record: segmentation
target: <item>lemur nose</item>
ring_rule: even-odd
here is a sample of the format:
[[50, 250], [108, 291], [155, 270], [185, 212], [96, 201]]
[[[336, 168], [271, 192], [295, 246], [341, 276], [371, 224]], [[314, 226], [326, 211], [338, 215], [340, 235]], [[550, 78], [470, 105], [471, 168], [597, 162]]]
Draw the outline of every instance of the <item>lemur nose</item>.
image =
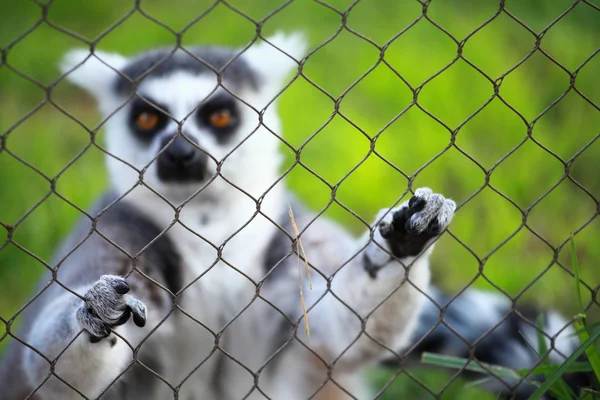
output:
[[[162, 141], [161, 148], [165, 148], [163, 154], [166, 161], [183, 166], [193, 160], [196, 152], [197, 148], [182, 136], [179, 135], [173, 140], [173, 136], [165, 137]], [[172, 143], [169, 143], [172, 139]]]
[[197, 141], [188, 136], [187, 138], [177, 134], [162, 137], [161, 144], [161, 149], [164, 149], [157, 159], [158, 173], [159, 178], [164, 181], [199, 181], [204, 178], [206, 171], [208, 156], [201, 150], [197, 146]]

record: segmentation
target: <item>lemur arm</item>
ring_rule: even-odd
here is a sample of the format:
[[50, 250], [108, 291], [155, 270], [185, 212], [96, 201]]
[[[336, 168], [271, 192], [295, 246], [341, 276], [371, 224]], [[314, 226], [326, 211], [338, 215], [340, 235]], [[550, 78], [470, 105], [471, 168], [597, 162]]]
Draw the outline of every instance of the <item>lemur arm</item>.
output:
[[[335, 273], [331, 279], [330, 292], [323, 296], [326, 291], [326, 280], [321, 280], [312, 291], [305, 290], [311, 304], [321, 297], [308, 314], [311, 330], [310, 345], [329, 363], [335, 361], [335, 368], [351, 370], [393, 354], [388, 350], [405, 347], [415, 326], [423, 300], [427, 297], [421, 293], [427, 290], [430, 276], [428, 258], [431, 253], [433, 240], [450, 224], [455, 208], [454, 202], [424, 188], [416, 190], [415, 197], [393, 210], [382, 210], [376, 220], [381, 222], [373, 231], [373, 241], [369, 232], [347, 248], [345, 260], [355, 257]], [[310, 261], [310, 252], [307, 248], [307, 257]]]
[[[44, 399], [82, 398], [71, 386], [88, 398], [95, 398], [105, 390], [133, 361], [133, 350], [152, 328], [166, 316], [172, 305], [172, 296], [138, 271], [165, 285], [157, 270], [164, 261], [163, 247], [157, 249], [154, 245], [143, 251], [137, 260], [135, 271], [131, 260], [122, 251], [134, 255], [154, 238], [143, 238], [138, 230], [144, 228], [128, 214], [127, 218], [117, 218], [120, 205], [106, 215], [97, 227], [102, 234], [94, 233], [59, 265], [56, 279], [75, 293], [65, 289], [54, 282], [42, 296], [32, 303], [21, 337], [42, 355], [24, 346], [17, 362], [24, 379], [9, 384], [16, 385], [27, 385], [32, 391], [39, 387], [38, 394]], [[65, 245], [67, 252], [84, 236], [89, 223]], [[143, 229], [146, 235], [153, 230]]]
[[[105, 322], [91, 313], [85, 301], [67, 291], [65, 291], [39, 310], [33, 321], [25, 338], [28, 344], [45, 356], [43, 357], [30, 350], [24, 351], [21, 367], [26, 375], [26, 382], [30, 388], [36, 388], [43, 383], [39, 391], [43, 399], [64, 399], [81, 397], [69, 385], [88, 397], [96, 397], [101, 393], [132, 358], [132, 352], [122, 341], [118, 341], [115, 335], [104, 337], [109, 330], [117, 327]], [[125, 324], [115, 330], [124, 338], [135, 346], [136, 328], [130, 324]], [[93, 292], [92, 285], [73, 288], [86, 298], [87, 293]], [[124, 319], [130, 312], [123, 308], [120, 315], [113, 308], [105, 312], [114, 312], [115, 317]], [[53, 371], [55, 375], [51, 375], [52, 368], [47, 360], [56, 361]], [[138, 310], [138, 318], [144, 319], [145, 310]], [[118, 303], [119, 294], [115, 291], [114, 302]], [[108, 283], [109, 279], [98, 282]]]

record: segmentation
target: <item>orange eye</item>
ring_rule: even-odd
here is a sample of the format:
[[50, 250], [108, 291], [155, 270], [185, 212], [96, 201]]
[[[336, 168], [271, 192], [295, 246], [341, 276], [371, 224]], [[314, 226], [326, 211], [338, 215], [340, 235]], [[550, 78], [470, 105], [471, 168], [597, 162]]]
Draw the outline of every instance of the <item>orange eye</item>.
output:
[[232, 119], [232, 115], [230, 111], [231, 110], [224, 109], [213, 112], [210, 116], [209, 119], [211, 125], [216, 128], [223, 128], [227, 127], [230, 123]]
[[156, 127], [159, 121], [159, 117], [156, 113], [148, 112], [142, 112], [137, 116], [136, 121], [137, 125], [141, 128], [145, 130], [150, 130]]

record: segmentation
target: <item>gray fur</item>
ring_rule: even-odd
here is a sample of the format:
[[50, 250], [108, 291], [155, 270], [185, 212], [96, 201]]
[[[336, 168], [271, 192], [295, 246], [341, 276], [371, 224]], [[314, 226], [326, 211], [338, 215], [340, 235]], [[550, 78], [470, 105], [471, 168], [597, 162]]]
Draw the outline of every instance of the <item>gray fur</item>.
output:
[[130, 314], [133, 314], [133, 319], [136, 325], [143, 327], [146, 321], [146, 307], [142, 302], [131, 296], [126, 294], [129, 290], [129, 287], [123, 278], [115, 275], [103, 275], [86, 293], [84, 302], [77, 311], [77, 319], [81, 327], [96, 338], [103, 338], [107, 336], [111, 333], [111, 328], [124, 323], [129, 319]]
[[97, 338], [102, 338], [107, 337], [111, 333], [109, 325], [103, 322], [100, 318], [96, 317], [85, 308], [85, 306], [82, 306], [76, 310], [76, 317], [78, 322], [80, 326], [88, 332], [92, 337]]
[[222, 73], [223, 80], [236, 87], [247, 86], [256, 90], [260, 78], [247, 64], [243, 57], [238, 56], [240, 52], [224, 48], [186, 47], [186, 51], [179, 49], [168, 48], [158, 49], [143, 53], [131, 60], [121, 71], [122, 75], [115, 83], [115, 89], [117, 93], [127, 95], [135, 87], [131, 84], [141, 79], [161, 77], [177, 71], [184, 71], [199, 75], [204, 74], [213, 74]]
[[102, 275], [85, 294], [85, 304], [87, 309], [99, 318], [106, 323], [111, 324], [117, 322], [122, 316], [126, 309], [126, 305], [122, 294], [117, 292], [115, 288], [117, 285], [126, 284], [124, 279], [120, 277], [112, 275]]
[[144, 327], [146, 323], [147, 315], [147, 310], [146, 306], [143, 302], [132, 296], [126, 294], [125, 298], [125, 302], [127, 306], [131, 311], [133, 320], [136, 325], [140, 327]]
[[443, 204], [437, 215], [438, 226], [442, 228], [442, 230], [446, 229], [449, 225], [456, 210], [456, 203], [453, 201], [446, 198]]
[[452, 200], [446, 200], [441, 194], [435, 194], [428, 188], [420, 188], [415, 191], [415, 198], [423, 200], [426, 204], [422, 211], [415, 213], [408, 222], [408, 228], [418, 233], [424, 232], [433, 220], [437, 219], [440, 231], [446, 229], [450, 222], [448, 216], [452, 216], [456, 206]]

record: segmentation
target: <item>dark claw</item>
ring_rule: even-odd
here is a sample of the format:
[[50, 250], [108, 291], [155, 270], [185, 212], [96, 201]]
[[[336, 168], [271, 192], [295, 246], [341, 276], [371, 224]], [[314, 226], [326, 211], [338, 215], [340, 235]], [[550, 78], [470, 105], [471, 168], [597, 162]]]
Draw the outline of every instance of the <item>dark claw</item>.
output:
[[117, 293], [121, 295], [128, 293], [130, 289], [129, 286], [126, 281], [122, 280], [123, 281], [116, 281], [113, 283], [113, 287], [116, 292]]
[[133, 318], [134, 323], [139, 327], [144, 327], [146, 323], [146, 319], [144, 315], [139, 314], [135, 312], [132, 312]]
[[426, 204], [426, 200], [421, 197], [419, 197], [413, 196], [409, 201], [409, 208], [414, 210], [414, 212], [418, 212], [423, 210]]

